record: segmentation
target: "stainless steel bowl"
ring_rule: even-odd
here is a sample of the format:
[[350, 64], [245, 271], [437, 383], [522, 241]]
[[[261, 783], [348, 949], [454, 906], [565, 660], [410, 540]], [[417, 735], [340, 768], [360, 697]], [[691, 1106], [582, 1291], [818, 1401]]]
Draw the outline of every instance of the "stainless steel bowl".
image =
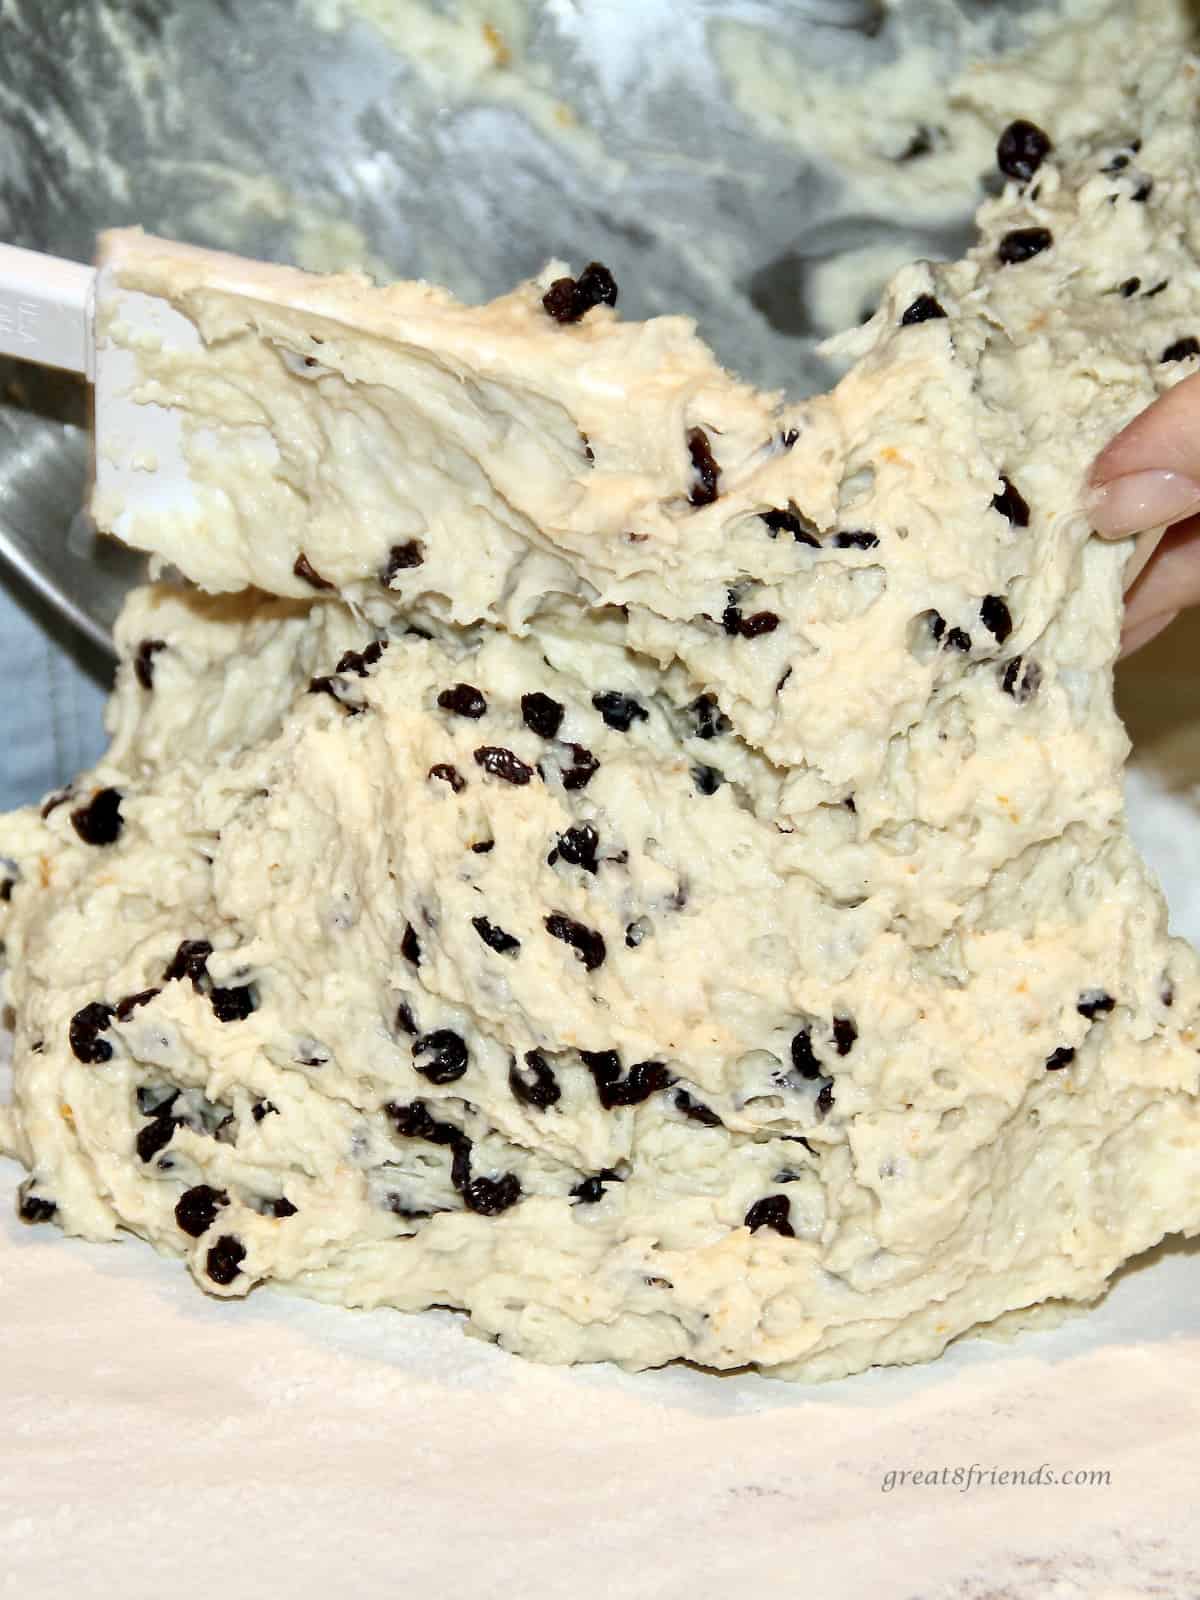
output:
[[[434, 278], [469, 300], [503, 291], [557, 254], [577, 264], [599, 257], [616, 272], [625, 313], [689, 312], [725, 363], [763, 385], [810, 391], [829, 376], [814, 347], [824, 328], [808, 293], [815, 273], [872, 241], [899, 239], [905, 252], [943, 254], [959, 248], [977, 185], [945, 195], [937, 225], [922, 229], [898, 204], [865, 216], [828, 164], [790, 139], [764, 132], [734, 102], [712, 52], [713, 30], [732, 23], [749, 28], [806, 74], [860, 73], [893, 59], [905, 41], [935, 40], [952, 71], [969, 26], [973, 48], [1004, 46], [1021, 27], [1022, 0], [602, 0], [495, 0], [493, 13], [521, 41], [516, 48], [478, 0], [103, 0], [8, 0], [0, 19], [0, 238], [88, 260], [98, 228], [130, 222], [184, 240], [323, 267], [360, 259], [383, 274]], [[120, 598], [141, 564], [97, 545], [77, 522], [86, 468], [86, 398], [74, 384], [10, 364], [0, 369], [0, 549], [102, 646]], [[482, 37], [496, 70], [474, 71]]]

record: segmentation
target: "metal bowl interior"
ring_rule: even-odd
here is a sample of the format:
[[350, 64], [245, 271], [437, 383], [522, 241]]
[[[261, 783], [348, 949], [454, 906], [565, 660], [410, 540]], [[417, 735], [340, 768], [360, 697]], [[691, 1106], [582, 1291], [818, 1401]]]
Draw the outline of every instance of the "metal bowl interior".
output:
[[[794, 81], [857, 81], [922, 43], [935, 42], [950, 75], [966, 51], [1001, 49], [1019, 37], [1027, 4], [958, 0], [649, 0], [617, 5], [581, 0], [571, 7], [503, 0], [257, 0], [253, 8], [222, 0], [9, 0], [0, 27], [0, 238], [88, 260], [97, 229], [132, 222], [171, 237], [323, 269], [359, 265], [381, 276], [429, 277], [469, 300], [501, 293], [554, 257], [604, 260], [618, 276], [622, 310], [635, 318], [674, 311], [691, 315], [723, 361], [755, 383], [805, 393], [831, 376], [815, 347], [832, 328], [826, 290], [843, 262], [856, 264], [835, 302], [861, 316], [889, 270], [906, 256], [955, 254], [968, 235], [979, 175], [927, 194], [923, 216], [913, 214], [904, 178], [921, 158], [921, 127], [897, 153], [897, 181], [869, 212], [827, 159], [754, 116], [721, 67], [721, 48], [742, 28], [763, 58], [785, 61]], [[66, 616], [103, 643], [122, 595], [143, 567], [67, 532], [85, 493], [85, 397], [11, 363], [0, 368], [0, 550], [37, 588], [62, 594]]]

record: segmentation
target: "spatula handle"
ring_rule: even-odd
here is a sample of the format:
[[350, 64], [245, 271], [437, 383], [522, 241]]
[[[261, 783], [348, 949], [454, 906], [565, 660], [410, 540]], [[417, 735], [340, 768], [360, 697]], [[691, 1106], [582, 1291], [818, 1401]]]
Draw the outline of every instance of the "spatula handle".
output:
[[94, 370], [93, 311], [94, 268], [87, 265], [0, 243], [0, 354], [83, 374], [91, 379]]

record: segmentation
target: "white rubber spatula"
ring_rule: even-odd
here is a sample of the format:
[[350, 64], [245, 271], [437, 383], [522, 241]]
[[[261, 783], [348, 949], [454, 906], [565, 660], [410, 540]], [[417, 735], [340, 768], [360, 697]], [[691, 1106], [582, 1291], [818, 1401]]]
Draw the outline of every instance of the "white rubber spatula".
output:
[[[146, 513], [196, 517], [197, 502], [181, 443], [181, 415], [140, 395], [136, 354], [103, 335], [106, 317], [118, 314], [126, 331], [160, 348], [195, 349], [201, 341], [195, 326], [160, 297], [126, 291], [119, 282], [120, 268], [130, 252], [149, 247], [185, 261], [204, 260], [204, 270], [238, 283], [255, 278], [255, 293], [267, 299], [278, 268], [147, 238], [137, 230], [120, 230], [101, 237], [99, 265], [95, 267], [0, 243], [0, 355], [79, 375], [93, 385], [90, 487], [109, 490], [130, 516]], [[39, 594], [102, 649], [112, 651], [111, 628], [128, 589], [146, 575], [144, 557], [100, 536], [86, 508], [87, 486], [64, 516], [60, 482], [48, 496], [48, 476], [71, 483], [79, 470], [79, 442], [72, 431], [11, 411], [0, 415], [0, 444], [17, 476], [30, 478], [30, 494], [8, 493], [0, 504], [0, 555]], [[114, 515], [101, 531], [121, 537], [124, 516]]]
[[[162, 298], [121, 288], [118, 275], [128, 249], [151, 243], [157, 252], [177, 252], [181, 261], [205, 257], [230, 268], [246, 268], [245, 277], [261, 276], [254, 288], [259, 295], [275, 268], [148, 238], [136, 230], [121, 230], [102, 236], [99, 266], [88, 266], [12, 246], [0, 245], [0, 353], [82, 375], [94, 386], [92, 458], [95, 481], [100, 487], [116, 489], [132, 504], [162, 512], [180, 508], [192, 499], [185, 458], [180, 447], [180, 420], [169, 408], [133, 397], [138, 381], [136, 356], [128, 349], [106, 341], [100, 331], [104, 312], [117, 312], [134, 334], [163, 348], [192, 349], [201, 343], [196, 327]], [[109, 532], [121, 535], [119, 521]]]
[[[20, 401], [0, 406], [0, 559], [26, 589], [38, 595], [101, 653], [113, 654], [112, 626], [130, 586], [144, 579], [145, 559], [98, 534], [83, 508], [87, 493], [89, 442], [87, 430], [21, 407]], [[0, 245], [0, 353], [90, 378], [95, 366], [92, 306], [95, 274], [93, 268]], [[63, 398], [66, 414], [79, 417], [81, 409], [66, 383]], [[48, 397], [55, 408], [55, 385], [50, 383]]]
[[[137, 356], [102, 334], [107, 315], [118, 313], [125, 328], [161, 348], [194, 349], [201, 342], [196, 328], [164, 299], [123, 289], [118, 270], [130, 251], [148, 248], [197, 264], [205, 274], [269, 300], [280, 276], [296, 280], [305, 276], [268, 265], [148, 238], [137, 230], [121, 230], [101, 236], [99, 266], [95, 267], [0, 243], [0, 355], [79, 375], [94, 386], [91, 439], [91, 487], [111, 490], [132, 517], [143, 511], [169, 515], [196, 513], [196, 499], [181, 446], [181, 415], [138, 394]], [[129, 587], [145, 579], [145, 557], [99, 534], [86, 508], [88, 485], [80, 480], [81, 452], [77, 431], [11, 407], [0, 410], [0, 446], [8, 471], [0, 504], [0, 556], [27, 584], [101, 649], [112, 653], [111, 628]], [[123, 517], [115, 515], [103, 530], [121, 536]]]
[[[94, 384], [91, 510], [101, 531], [169, 559], [207, 529], [205, 509], [215, 494], [193, 471], [199, 457], [209, 462], [228, 446], [215, 427], [187, 416], [182, 405], [171, 404], [171, 381], [147, 373], [147, 356], [188, 358], [205, 348], [199, 326], [158, 288], [169, 283], [181, 294], [229, 296], [251, 304], [337, 320], [352, 330], [388, 337], [392, 320], [375, 305], [368, 283], [343, 279], [331, 295], [331, 279], [292, 268], [160, 239], [131, 228], [107, 231], [98, 238], [98, 266], [88, 267], [0, 245], [0, 352], [83, 374]], [[260, 472], [265, 487], [280, 464], [280, 451], [269, 429], [241, 428], [239, 472]], [[208, 565], [215, 587], [239, 588], [240, 569], [234, 562], [227, 571]]]
[[94, 373], [93, 305], [96, 270], [92, 267], [0, 243], [0, 353], [51, 367], [76, 372], [92, 380]]

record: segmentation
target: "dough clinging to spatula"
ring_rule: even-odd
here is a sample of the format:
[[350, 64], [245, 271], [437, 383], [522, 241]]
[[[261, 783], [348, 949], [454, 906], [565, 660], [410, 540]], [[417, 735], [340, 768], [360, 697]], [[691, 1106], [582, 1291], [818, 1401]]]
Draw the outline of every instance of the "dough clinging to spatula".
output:
[[[13, 1141], [32, 1171], [24, 1202], [95, 1238], [128, 1228], [185, 1257], [207, 1289], [236, 1295], [267, 1279], [348, 1304], [457, 1305], [506, 1346], [544, 1360], [695, 1361], [813, 1378], [935, 1355], [958, 1332], [1051, 1297], [1092, 1298], [1121, 1261], [1171, 1230], [1200, 1228], [1196, 958], [1166, 934], [1163, 905], [1124, 832], [1120, 775], [1126, 747], [1110, 689], [1125, 551], [1093, 541], [1079, 503], [1086, 465], [1104, 440], [1195, 361], [1161, 359], [1196, 327], [1194, 69], [1188, 62], [1154, 110], [1084, 147], [1054, 149], [981, 212], [981, 242], [965, 263], [908, 268], [842, 351], [856, 363], [830, 396], [791, 406], [724, 375], [682, 319], [626, 325], [601, 296], [576, 319], [559, 268], [488, 307], [471, 310], [424, 286], [317, 280], [121, 237], [110, 248], [100, 332], [130, 354], [130, 407], [171, 403], [193, 499], [159, 511], [134, 492], [131, 462], [99, 463], [98, 517], [214, 592], [252, 585], [284, 598], [188, 596], [163, 585], [137, 594], [123, 617], [113, 750], [48, 816], [20, 812], [0, 823], [0, 850], [14, 862], [3, 926], [18, 1024]], [[134, 295], [166, 297], [165, 344], [137, 335]]]

